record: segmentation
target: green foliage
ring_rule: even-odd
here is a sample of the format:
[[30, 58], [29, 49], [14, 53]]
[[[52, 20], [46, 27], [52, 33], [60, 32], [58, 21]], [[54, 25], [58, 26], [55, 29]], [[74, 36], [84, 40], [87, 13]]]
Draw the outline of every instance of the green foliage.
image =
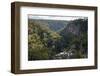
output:
[[[88, 36], [88, 31], [87, 33], [88, 29], [88, 25], [86, 24], [88, 24], [88, 20], [86, 19], [79, 19], [71, 21], [70, 21], [67, 26], [68, 27], [64, 28], [65, 29], [60, 32], [63, 37], [63, 40], [62, 41], [64, 45], [63, 44], [63, 48], [75, 50], [75, 53], [73, 58], [82, 58], [87, 57], [87, 52], [88, 54], [87, 47], [88, 45], [87, 44], [88, 40], [87, 42]], [[73, 45], [74, 47], [75, 48], [72, 47]]]
[[38, 21], [29, 19], [28, 22], [28, 60], [42, 60], [53, 59], [55, 55], [63, 51], [69, 52], [69, 50], [73, 51], [74, 49], [74, 54], [72, 58], [83, 58], [87, 56], [87, 27], [88, 29], [87, 24], [87, 20], [80, 19], [71, 21], [68, 24], [67, 22], [67, 26], [62, 28], [61, 30], [57, 32], [58, 31], [52, 31], [48, 26], [50, 25], [47, 23], [41, 23], [41, 21]]
[[32, 49], [34, 48], [29, 48], [29, 54], [27, 55], [29, 55], [28, 59], [31, 60], [40, 60], [45, 59], [43, 60], [49, 59], [49, 53], [48, 48], [41, 48], [43, 49], [39, 48], [36, 48]]
[[[54, 43], [62, 37], [57, 33], [53, 31], [52, 31], [46, 26], [45, 25], [45, 24], [41, 26], [45, 26], [46, 27], [41, 27], [39, 23], [38, 24], [33, 21], [29, 20], [28, 28], [29, 26], [28, 35], [29, 33], [28, 38], [28, 48], [29, 46], [28, 50], [30, 50], [28, 52], [29, 60], [36, 60], [47, 59], [52, 58], [50, 57], [56, 53], [52, 51], [54, 48], [52, 48], [54, 45], [54, 47], [56, 46], [52, 43]], [[50, 41], [51, 39], [51, 43]], [[49, 45], [50, 47], [48, 47]]]

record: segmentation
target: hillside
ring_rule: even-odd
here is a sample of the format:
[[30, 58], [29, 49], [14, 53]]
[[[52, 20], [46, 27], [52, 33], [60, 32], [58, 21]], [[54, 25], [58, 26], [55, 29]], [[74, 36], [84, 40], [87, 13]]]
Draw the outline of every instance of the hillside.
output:
[[49, 27], [52, 31], [56, 31], [56, 32], [61, 30], [65, 27], [66, 27], [69, 21], [56, 20], [41, 20], [37, 19], [39, 20], [31, 19], [30, 18], [31, 23], [33, 21], [35, 23], [41, 26], [45, 27]]
[[[66, 49], [67, 49], [68, 53], [69, 51], [69, 50], [75, 53], [79, 53], [79, 57], [80, 57], [84, 57], [82, 58], [87, 57], [88, 50], [87, 49], [88, 45], [87, 47], [88, 42], [87, 44], [88, 34], [87, 35], [88, 31], [88, 27], [87, 23], [88, 25], [88, 20], [86, 19], [77, 19], [79, 20], [70, 21], [66, 27], [66, 28], [63, 29], [60, 33], [60, 35], [64, 38], [60, 41], [63, 43], [61, 46]], [[78, 57], [78, 56], [75, 57], [74, 55], [74, 58]]]
[[87, 48], [88, 47], [87, 44], [87, 39], [88, 35], [87, 37], [88, 26], [87, 28], [88, 20], [86, 19], [78, 19], [71, 21], [62, 21], [56, 20], [58, 21], [52, 20], [35, 20], [29, 19], [28, 24], [28, 51], [29, 49], [28, 54], [28, 60], [40, 60], [57, 59], [64, 59], [81, 58], [87, 58], [88, 53]]

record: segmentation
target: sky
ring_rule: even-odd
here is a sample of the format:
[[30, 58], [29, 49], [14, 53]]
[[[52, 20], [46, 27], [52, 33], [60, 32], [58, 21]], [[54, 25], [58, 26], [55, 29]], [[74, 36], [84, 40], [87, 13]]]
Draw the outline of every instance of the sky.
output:
[[62, 16], [50, 15], [36, 15], [28, 14], [28, 19], [42, 19], [47, 20], [45, 19], [50, 20], [67, 20], [68, 21], [78, 19], [86, 19], [88, 17], [75, 16]]

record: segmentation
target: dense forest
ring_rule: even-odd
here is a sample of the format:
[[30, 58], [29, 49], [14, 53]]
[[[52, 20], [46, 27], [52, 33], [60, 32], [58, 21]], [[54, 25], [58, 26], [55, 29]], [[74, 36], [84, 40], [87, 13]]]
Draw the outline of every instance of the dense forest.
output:
[[43, 60], [60, 59], [72, 59], [79, 58], [77, 59], [82, 58], [87, 58], [88, 52], [87, 47], [89, 46], [87, 44], [88, 40], [87, 42], [88, 36], [88, 19], [78, 19], [69, 21], [55, 20], [42, 20], [28, 19], [28, 60]]

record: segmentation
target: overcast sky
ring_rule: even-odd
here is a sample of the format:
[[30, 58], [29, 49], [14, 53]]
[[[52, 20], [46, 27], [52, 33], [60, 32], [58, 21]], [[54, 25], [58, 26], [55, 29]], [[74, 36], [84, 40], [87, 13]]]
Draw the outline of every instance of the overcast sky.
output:
[[35, 15], [29, 14], [28, 17], [30, 19], [40, 19], [47, 20], [45, 19], [50, 20], [67, 20], [68, 21], [78, 19], [86, 19], [88, 17], [84, 17], [74, 16], [55, 16], [51, 15], [53, 16], [45, 15]]

